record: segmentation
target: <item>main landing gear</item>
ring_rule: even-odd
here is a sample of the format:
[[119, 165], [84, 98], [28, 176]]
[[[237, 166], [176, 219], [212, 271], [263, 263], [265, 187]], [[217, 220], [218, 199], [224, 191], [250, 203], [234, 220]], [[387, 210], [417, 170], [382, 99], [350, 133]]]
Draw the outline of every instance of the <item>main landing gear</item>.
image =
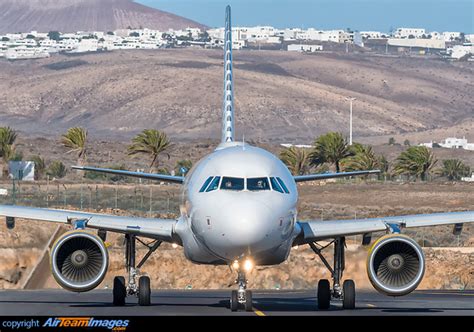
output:
[[[155, 250], [161, 245], [161, 241], [156, 240], [148, 244], [135, 237], [137, 236], [130, 234], [126, 234], [125, 237], [126, 250], [125, 254], [126, 262], [126, 267], [128, 274], [128, 281], [126, 284], [124, 276], [117, 276], [114, 278], [113, 289], [113, 304], [116, 306], [124, 306], [127, 295], [134, 295], [138, 297], [138, 304], [141, 306], [149, 306], [151, 303], [151, 295], [150, 278], [147, 276], [140, 276], [139, 270], [141, 267]], [[135, 266], [135, 256], [136, 250], [135, 246], [137, 240], [148, 248], [149, 250], [138, 264], [139, 265]]]
[[[355, 309], [355, 284], [353, 280], [345, 280], [342, 286], [340, 284], [345, 267], [345, 237], [339, 237], [329, 244], [323, 247], [318, 246], [314, 243], [309, 244], [312, 249], [320, 258], [326, 267], [330, 271], [333, 281], [333, 287], [331, 291], [330, 282], [326, 279], [320, 280], [318, 283], [317, 296], [318, 304], [318, 308], [322, 310], [327, 310], [330, 306], [331, 299], [342, 299], [343, 309]], [[332, 268], [330, 265], [322, 254], [322, 251], [328, 247], [328, 246], [334, 242], [334, 264]]]
[[231, 311], [238, 311], [239, 307], [243, 307], [244, 310], [249, 312], [253, 310], [252, 295], [252, 291], [246, 289], [247, 287], [247, 281], [246, 277], [245, 272], [239, 269], [237, 272], [238, 274], [236, 282], [238, 286], [238, 290], [233, 290], [231, 293], [230, 303], [230, 307]]

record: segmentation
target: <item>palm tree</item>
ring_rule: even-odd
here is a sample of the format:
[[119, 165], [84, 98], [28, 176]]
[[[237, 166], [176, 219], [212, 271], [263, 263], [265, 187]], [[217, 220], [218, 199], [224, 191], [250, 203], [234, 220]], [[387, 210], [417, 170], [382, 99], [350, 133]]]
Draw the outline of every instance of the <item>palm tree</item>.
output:
[[[165, 133], [159, 131], [154, 129], [146, 129], [132, 139], [132, 144], [128, 148], [128, 154], [131, 155], [140, 154], [144, 154], [149, 155], [152, 159], [150, 166], [150, 170], [155, 166], [157, 166], [157, 159], [160, 154], [165, 152], [170, 146], [170, 142], [167, 137]], [[170, 157], [168, 153], [168, 160]]]
[[42, 179], [46, 171], [46, 164], [44, 158], [38, 155], [37, 155], [30, 157], [29, 160], [33, 161], [35, 165], [35, 179], [38, 180]]
[[82, 164], [86, 161], [87, 147], [87, 130], [81, 127], [75, 127], [68, 129], [67, 133], [63, 135], [61, 141], [62, 145], [69, 149], [68, 153], [77, 152], [78, 156], [78, 164]]
[[[175, 170], [175, 174], [179, 174], [182, 176], [183, 176], [191, 169], [193, 164], [191, 160], [185, 159], [184, 160], [180, 160], [176, 163]], [[186, 169], [185, 170], [185, 171], [182, 170]]]
[[47, 174], [52, 177], [55, 178], [62, 178], [66, 175], [67, 171], [67, 170], [64, 164], [60, 161], [56, 161], [53, 161], [49, 167], [48, 166]]
[[0, 127], [0, 158], [2, 158], [3, 168], [3, 175], [8, 174], [8, 167], [7, 169], [8, 162], [15, 154], [15, 149], [14, 145], [17, 137], [17, 132], [9, 127]]
[[353, 156], [346, 158], [341, 161], [341, 165], [345, 171], [352, 171], [369, 170], [380, 169], [381, 165], [381, 159], [373, 152], [372, 147], [363, 145], [356, 142], [351, 148], [354, 154]]
[[413, 146], [402, 152], [398, 158], [396, 159], [396, 163], [394, 169], [395, 174], [406, 174], [416, 176], [416, 177], [420, 176], [422, 181], [426, 180], [427, 175], [435, 165], [437, 161], [431, 151], [427, 147], [423, 146]]
[[464, 176], [469, 176], [470, 174], [470, 167], [466, 165], [461, 161], [457, 159], [449, 159], [447, 160], [443, 160], [443, 166], [440, 172], [442, 176], [446, 176], [449, 180], [453, 181], [454, 180], [459, 180]]
[[299, 148], [292, 146], [293, 147], [286, 148], [281, 151], [279, 156], [283, 163], [287, 165], [288, 168], [293, 175], [302, 175], [307, 174], [311, 166], [310, 165], [310, 153], [307, 149], [303, 148]]
[[315, 139], [313, 151], [310, 155], [311, 165], [318, 165], [327, 162], [334, 164], [336, 168], [336, 172], [340, 172], [340, 163], [343, 159], [354, 155], [354, 153], [350, 147], [347, 142], [340, 133], [334, 132], [330, 132]]

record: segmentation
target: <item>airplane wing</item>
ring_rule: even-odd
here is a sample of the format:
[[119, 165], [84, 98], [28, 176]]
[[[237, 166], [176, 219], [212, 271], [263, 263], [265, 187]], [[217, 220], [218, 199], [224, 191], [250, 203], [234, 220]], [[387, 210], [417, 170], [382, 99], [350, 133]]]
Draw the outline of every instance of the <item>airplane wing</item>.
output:
[[177, 220], [169, 219], [147, 218], [120, 216], [74, 211], [38, 208], [8, 205], [0, 205], [0, 216], [37, 220], [68, 224], [71, 224], [79, 220], [85, 222], [85, 227], [90, 228], [122, 233], [127, 233], [158, 239], [167, 242], [173, 242], [176, 240], [173, 235], [174, 226]]
[[314, 174], [306, 175], [294, 176], [294, 178], [295, 182], [299, 182], [310, 181], [327, 179], [334, 178], [344, 177], [355, 176], [360, 176], [372, 174], [380, 173], [380, 170], [368, 170], [366, 171], [342, 172], [338, 173], [328, 173]]
[[377, 218], [342, 220], [312, 221], [300, 221], [296, 224], [300, 226], [301, 231], [294, 244], [302, 244], [324, 239], [383, 231], [390, 230], [396, 230], [405, 228], [428, 227], [453, 224], [457, 225], [461, 224], [474, 222], [474, 211], [467, 211], [463, 212], [455, 212], [398, 216]]
[[103, 168], [88, 167], [76, 166], [72, 166], [73, 169], [79, 170], [96, 172], [103, 173], [141, 178], [146, 179], [156, 180], [174, 183], [182, 184], [185, 178], [181, 176], [175, 176], [160, 174], [147, 173], [141, 172], [137, 172], [122, 170], [107, 169]]

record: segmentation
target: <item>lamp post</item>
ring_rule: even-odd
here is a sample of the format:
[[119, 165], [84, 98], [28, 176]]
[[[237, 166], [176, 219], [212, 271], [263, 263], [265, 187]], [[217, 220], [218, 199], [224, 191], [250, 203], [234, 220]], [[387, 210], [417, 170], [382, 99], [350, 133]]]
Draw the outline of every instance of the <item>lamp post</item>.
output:
[[353, 101], [357, 99], [353, 97], [349, 98], [347, 98], [345, 99], [350, 101], [350, 126], [349, 141], [349, 145], [351, 146], [353, 142], [352, 141], [352, 135], [353, 129], [352, 131], [353, 123]]

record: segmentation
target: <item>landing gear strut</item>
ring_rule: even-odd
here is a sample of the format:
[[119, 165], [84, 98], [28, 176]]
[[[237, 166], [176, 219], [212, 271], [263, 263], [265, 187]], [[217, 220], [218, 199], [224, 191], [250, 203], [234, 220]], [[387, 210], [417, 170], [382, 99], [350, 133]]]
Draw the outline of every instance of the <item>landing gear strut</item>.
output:
[[[342, 299], [344, 309], [355, 309], [355, 284], [353, 280], [345, 280], [341, 288], [341, 281], [345, 267], [345, 237], [338, 237], [331, 243], [323, 247], [319, 247], [314, 243], [309, 244], [312, 249], [320, 258], [331, 274], [333, 282], [333, 287], [331, 291], [329, 280], [324, 279], [319, 281], [317, 294], [318, 302], [318, 308], [322, 310], [329, 309], [331, 299]], [[332, 268], [321, 252], [328, 247], [328, 246], [334, 242], [334, 263]]]
[[[139, 268], [143, 265], [153, 252], [160, 246], [162, 242], [157, 240], [152, 242], [152, 244], [145, 243], [132, 234], [125, 234], [125, 245], [126, 249], [125, 254], [125, 263], [128, 274], [128, 281], [126, 285], [124, 276], [118, 276], [114, 278], [113, 293], [113, 304], [117, 306], [121, 306], [125, 305], [125, 299], [127, 295], [133, 295], [137, 296], [139, 305], [144, 306], [149, 306], [151, 303], [150, 299], [151, 295], [150, 280], [148, 276], [140, 276]], [[149, 249], [149, 250], [136, 267], [136, 242], [137, 240]]]
[[252, 292], [246, 289], [247, 287], [247, 281], [246, 276], [244, 271], [238, 270], [238, 274], [236, 282], [238, 286], [238, 290], [233, 290], [231, 294], [230, 307], [231, 311], [236, 311], [240, 308], [238, 307], [242, 305], [245, 311], [253, 311], [252, 298]]

